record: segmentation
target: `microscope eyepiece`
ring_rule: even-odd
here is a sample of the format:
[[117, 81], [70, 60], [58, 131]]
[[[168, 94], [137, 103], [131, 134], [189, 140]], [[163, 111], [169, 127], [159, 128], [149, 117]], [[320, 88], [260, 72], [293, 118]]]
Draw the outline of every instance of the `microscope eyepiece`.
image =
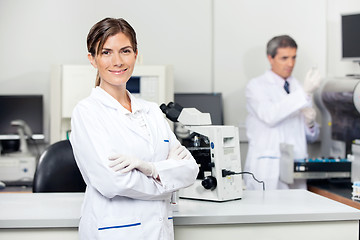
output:
[[174, 122], [178, 122], [178, 120], [177, 120], [183, 108], [183, 107], [178, 104], [171, 102], [169, 102], [168, 105], [165, 105], [164, 103], [160, 105], [160, 108], [164, 114], [165, 114], [167, 118]]
[[160, 108], [165, 115], [167, 112], [167, 107], [164, 103], [160, 105]]

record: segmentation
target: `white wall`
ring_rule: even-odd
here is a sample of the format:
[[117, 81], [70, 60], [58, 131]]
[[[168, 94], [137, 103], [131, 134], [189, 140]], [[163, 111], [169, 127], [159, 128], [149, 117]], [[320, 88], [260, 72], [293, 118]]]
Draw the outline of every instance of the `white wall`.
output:
[[139, 53], [143, 60], [143, 64], [169, 64], [174, 65], [175, 90], [184, 92], [193, 90], [211, 92], [210, 74], [211, 58], [210, 6], [211, 1], [205, 0], [184, 0], [178, 1], [156, 0], [134, 0], [130, 1], [120, 0], [60, 0], [0, 0], [0, 94], [17, 94], [32, 93], [43, 94], [45, 99], [46, 128], [47, 132], [49, 128], [49, 87], [51, 66], [55, 64], [88, 64], [86, 44], [86, 35], [93, 24], [106, 17], [124, 17], [137, 31]]
[[315, 1], [309, 0], [273, 0], [269, 1], [257, 0], [215, 0], [215, 7], [215, 90], [223, 93], [225, 104], [225, 120], [227, 124], [235, 125], [239, 123], [243, 125], [247, 114], [245, 106], [245, 86], [250, 79], [262, 74], [270, 68], [266, 55], [266, 44], [273, 36], [287, 34], [293, 37], [298, 44], [297, 61], [293, 75], [302, 82], [306, 72], [311, 66], [317, 66], [324, 76], [326, 71], [326, 0]]
[[79, 0], [75, 1], [69, 0], [58, 1], [38, 0], [0, 0], [1, 56], [0, 60], [2, 72], [0, 80], [5, 81], [18, 76], [23, 73], [27, 75], [32, 72], [36, 72], [35, 77], [40, 72], [48, 74], [50, 65], [64, 63], [72, 64], [81, 63], [88, 63], [87, 57], [86, 38], [88, 32], [92, 25], [105, 17], [124, 17], [137, 30], [139, 51], [142, 56], [144, 64], [172, 64], [176, 66], [175, 73], [177, 80], [176, 86], [179, 91], [186, 91], [190, 84], [197, 88], [202, 88], [206, 91], [210, 91], [208, 80], [209, 79], [210, 57], [210, 1], [204, 0], [193, 1], [189, 0], [176, 1], [156, 0], [151, 1], [143, 0], [124, 1], [112, 0], [97, 1], [93, 0]]
[[251, 78], [261, 74], [269, 68], [265, 54], [265, 44], [273, 35], [288, 34], [294, 37], [299, 46], [297, 63], [294, 74], [301, 82], [307, 69], [314, 65], [318, 66], [323, 75], [339, 76], [345, 73], [359, 71], [359, 67], [351, 62], [343, 62], [339, 59], [340, 53], [339, 32], [340, 12], [360, 11], [360, 0], [268, 0], [176, 0], [172, 1], [162, 0], [76, 0], [0, 0], [0, 94], [44, 93], [46, 104], [46, 122], [49, 122], [49, 93], [50, 69], [52, 64], [87, 64], [86, 36], [91, 26], [104, 17], [125, 17], [137, 31], [140, 52], [144, 64], [172, 64], [174, 68], [175, 92], [223, 92], [225, 107], [225, 123], [233, 125], [243, 124], [246, 116], [244, 87]]

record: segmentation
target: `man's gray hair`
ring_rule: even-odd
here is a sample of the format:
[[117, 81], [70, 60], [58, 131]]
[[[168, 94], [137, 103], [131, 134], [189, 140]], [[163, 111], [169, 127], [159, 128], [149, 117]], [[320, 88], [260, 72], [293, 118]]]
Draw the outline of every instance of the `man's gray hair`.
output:
[[267, 47], [267, 55], [269, 55], [273, 58], [276, 56], [278, 47], [279, 48], [287, 48], [285, 47], [296, 48], [297, 50], [297, 45], [294, 39], [287, 35], [279, 35], [281, 36], [276, 36], [274, 37], [268, 42]]

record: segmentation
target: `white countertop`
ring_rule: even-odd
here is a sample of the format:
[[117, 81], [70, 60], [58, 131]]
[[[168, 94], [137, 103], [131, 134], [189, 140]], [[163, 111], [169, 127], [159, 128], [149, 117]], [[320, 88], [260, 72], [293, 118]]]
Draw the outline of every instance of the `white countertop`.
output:
[[276, 190], [274, 191], [244, 191], [243, 199], [239, 200], [222, 203], [192, 200], [186, 200], [180, 199], [179, 204], [179, 212], [174, 214], [174, 225], [214, 224], [253, 223], [297, 222], [351, 220], [360, 220], [360, 210], [348, 206], [305, 190]]
[[[193, 200], [179, 199], [179, 211], [174, 213], [174, 225], [218, 224], [247, 223], [303, 222], [316, 221], [329, 221], [360, 220], [360, 211], [356, 209], [326, 198], [304, 190], [276, 190], [274, 191], [244, 191], [243, 199], [234, 201], [222, 202], [224, 203]], [[61, 227], [77, 227], [79, 222], [80, 212], [83, 197], [83, 193], [4, 193], [0, 195], [0, 228], [38, 228]]]
[[80, 214], [84, 193], [2, 193], [0, 196], [0, 228], [32, 228], [55, 227], [77, 227], [79, 223]]

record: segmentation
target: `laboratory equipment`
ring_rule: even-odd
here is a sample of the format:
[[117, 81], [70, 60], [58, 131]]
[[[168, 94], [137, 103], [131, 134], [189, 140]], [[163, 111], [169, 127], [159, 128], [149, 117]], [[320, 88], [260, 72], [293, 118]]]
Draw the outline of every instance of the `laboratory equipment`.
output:
[[6, 184], [0, 181], [0, 190], [5, 188], [6, 186]]
[[352, 189], [353, 187], [352, 196], [352, 200], [355, 200], [360, 201], [360, 181], [355, 181], [357, 182], [353, 182], [353, 184]]
[[20, 141], [20, 149], [19, 149], [22, 154], [27, 154], [29, 153], [28, 149], [27, 138], [31, 139], [33, 134], [32, 135], [32, 131], [28, 124], [23, 120], [17, 119], [19, 120], [15, 120], [11, 121], [11, 125], [17, 127], [17, 129]]
[[334, 144], [334, 140], [343, 144], [344, 151], [337, 151], [336, 155], [344, 158], [351, 152], [352, 142], [356, 139], [360, 139], [360, 84], [359, 86], [360, 80], [349, 78], [334, 78], [325, 82], [320, 91], [316, 92], [315, 98], [315, 102], [321, 113], [321, 120], [322, 118], [320, 135], [321, 141], [321, 156], [329, 156], [333, 155], [334, 149], [331, 148]]
[[295, 178], [310, 179], [349, 178], [353, 181], [360, 181], [360, 146], [359, 141], [354, 141], [360, 138], [360, 80], [349, 78], [339, 78], [326, 81], [321, 88], [315, 95], [315, 102], [321, 113], [322, 120], [320, 136], [321, 148], [321, 157], [304, 159], [294, 159], [293, 154], [293, 150], [294, 146], [284, 143], [280, 145], [281, 154], [280, 163], [280, 179], [287, 183], [292, 183]]
[[2, 95], [0, 98], [0, 140], [15, 140], [19, 139], [18, 129], [13, 127], [10, 122], [16, 119], [20, 119], [26, 122], [30, 127], [33, 133], [32, 138], [35, 139], [44, 139], [45, 133], [44, 135], [43, 108], [43, 95]]
[[352, 162], [351, 169], [351, 182], [359, 182], [360, 180], [360, 140], [357, 139], [353, 141], [352, 148], [352, 154], [348, 156], [350, 157]]
[[28, 148], [27, 139], [31, 139], [33, 135], [32, 131], [28, 124], [23, 120], [17, 120], [11, 121], [11, 125], [17, 127], [18, 133], [20, 140], [20, 144], [19, 151], [10, 153], [4, 154], [0, 156], [0, 180], [10, 184], [14, 184], [16, 185], [20, 184], [25, 185], [30, 185], [33, 179], [35, 171], [36, 165], [36, 161], [35, 157], [29, 152]]
[[284, 182], [288, 184], [293, 184], [295, 179], [320, 179], [343, 178], [351, 178], [351, 169], [352, 161], [347, 158], [340, 158], [342, 157], [335, 158], [331, 157], [327, 158], [323, 157], [319, 158], [294, 159], [293, 152], [294, 145], [282, 143], [280, 146], [281, 157], [280, 158], [280, 179]]
[[232, 173], [241, 173], [241, 168], [240, 151], [238, 131], [237, 127], [220, 125], [211, 125], [210, 113], [203, 113], [194, 108], [184, 108], [178, 104], [171, 102], [167, 105], [163, 104], [160, 107], [163, 112], [170, 120], [183, 124], [186, 129], [190, 130], [193, 139], [192, 144], [184, 144], [192, 154], [199, 166], [199, 173], [194, 184], [184, 189], [179, 190], [179, 198], [185, 198], [215, 201], [220, 202], [242, 198], [242, 177]]
[[13, 154], [0, 155], [0, 181], [2, 181], [8, 185], [32, 185], [32, 183], [36, 167], [36, 160], [35, 156], [29, 155], [25, 155], [21, 153], [11, 153]]
[[174, 93], [174, 102], [180, 105], [185, 108], [195, 108], [201, 112], [210, 114], [212, 125], [224, 125], [223, 114], [223, 102], [221, 93]]
[[360, 44], [359, 46], [360, 38], [360, 33], [358, 30], [360, 22], [360, 13], [355, 13], [357, 14], [352, 13], [354, 14], [345, 14], [341, 15], [341, 26], [342, 48], [342, 59], [345, 60], [360, 62]]
[[[52, 71], [50, 99], [50, 127], [51, 133], [50, 140], [50, 144], [67, 139], [66, 135], [71, 129], [70, 121], [72, 112], [76, 104], [81, 100], [89, 96], [92, 90], [95, 86], [95, 82], [97, 71], [91, 64], [85, 65], [70, 65], [66, 64], [53, 67]], [[127, 84], [127, 88], [134, 96], [160, 104], [163, 102], [173, 101], [174, 94], [173, 85], [173, 71], [171, 66], [167, 65], [135, 65], [133, 73]]]

